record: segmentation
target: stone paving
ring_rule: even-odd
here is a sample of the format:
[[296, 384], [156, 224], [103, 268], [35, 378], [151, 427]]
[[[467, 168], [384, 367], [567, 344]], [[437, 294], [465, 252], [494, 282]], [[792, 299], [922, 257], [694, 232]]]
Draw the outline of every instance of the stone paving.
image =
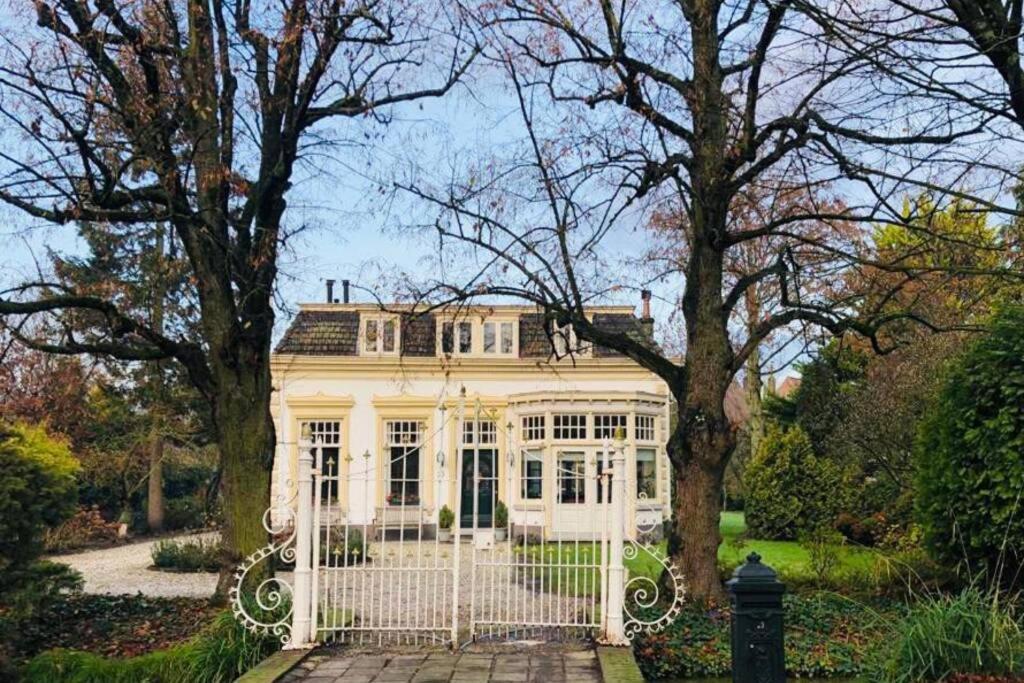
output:
[[516, 651], [451, 653], [444, 651], [411, 654], [361, 653], [326, 650], [312, 654], [296, 669], [281, 679], [285, 683], [583, 683], [601, 683], [602, 677], [596, 653], [591, 649], [572, 651], [554, 651], [537, 648]]

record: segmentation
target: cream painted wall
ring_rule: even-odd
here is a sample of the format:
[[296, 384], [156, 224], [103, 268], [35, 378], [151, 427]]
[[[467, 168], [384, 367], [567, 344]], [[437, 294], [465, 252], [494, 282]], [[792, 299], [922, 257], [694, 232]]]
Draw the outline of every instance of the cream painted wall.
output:
[[[277, 357], [273, 365], [275, 391], [273, 411], [278, 440], [272, 494], [292, 497], [297, 465], [298, 423], [310, 419], [334, 419], [343, 421], [342, 458], [351, 457], [348, 465], [349, 489], [341, 497], [348, 500], [351, 523], [372, 523], [382, 497], [383, 483], [368, 488], [360, 473], [367, 468], [376, 476], [382, 456], [382, 419], [408, 418], [426, 421], [432, 439], [421, 460], [421, 473], [430, 479], [420, 485], [425, 516], [434, 521], [442, 503], [453, 505], [456, 460], [452, 456], [455, 439], [458, 394], [463, 387], [467, 396], [467, 419], [471, 419], [476, 400], [495, 411], [500, 424], [513, 423], [512, 450], [519, 449], [519, 415], [538, 408], [518, 402], [523, 396], [544, 393], [546, 399], [577, 401], [572, 409], [606, 406], [605, 412], [618, 412], [640, 400], [646, 413], [656, 412], [658, 416], [658, 500], [638, 511], [632, 500], [627, 513], [632, 526], [658, 524], [669, 512], [668, 462], [663, 449], [668, 428], [665, 407], [666, 387], [660, 379], [623, 359], [580, 359], [576, 365], [564, 361], [552, 367], [524, 361], [489, 364], [483, 359], [470, 359], [452, 366], [433, 359], [419, 359], [413, 364], [396, 359], [329, 359], [310, 357]], [[553, 468], [545, 462], [545, 501], [517, 512], [513, 505], [513, 522], [550, 525], [553, 499]], [[634, 444], [627, 443], [627, 491], [635, 491]], [[498, 487], [503, 500], [511, 500], [507, 483]], [[504, 433], [498, 433], [502, 457], [508, 442]], [[443, 468], [434, 458], [443, 453]]]

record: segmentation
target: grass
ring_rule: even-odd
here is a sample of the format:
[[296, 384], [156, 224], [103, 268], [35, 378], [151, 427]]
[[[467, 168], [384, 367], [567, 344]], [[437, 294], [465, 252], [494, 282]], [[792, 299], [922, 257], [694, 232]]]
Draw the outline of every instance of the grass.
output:
[[[796, 541], [780, 541], [749, 539], [742, 537], [746, 530], [743, 512], [722, 512], [720, 530], [723, 537], [723, 544], [719, 547], [718, 558], [720, 563], [730, 568], [743, 563], [747, 555], [756, 551], [762, 558], [763, 562], [782, 574], [803, 576], [812, 574], [810, 553]], [[853, 570], [869, 571], [874, 566], [878, 553], [861, 547], [843, 546], [839, 551], [839, 561], [838, 572]]]
[[[542, 575], [544, 592], [558, 592], [583, 596], [591, 594], [594, 583], [595, 569], [576, 570], [579, 564], [597, 564], [590, 542], [576, 544], [564, 540], [559, 551], [558, 543], [546, 543], [543, 548], [545, 557], [541, 561], [541, 545], [532, 545], [519, 549], [520, 556], [527, 565], [521, 572], [521, 579], [539, 585]], [[746, 526], [742, 512], [722, 512], [720, 527], [723, 539], [718, 552], [719, 563], [729, 570], [743, 563], [749, 554], [756, 551], [763, 561], [786, 578], [807, 578], [813, 576], [810, 553], [796, 541], [780, 541], [749, 539], [744, 537]], [[862, 548], [843, 546], [838, 551], [837, 576], [853, 572], [870, 572], [876, 564], [877, 552]], [[641, 550], [634, 558], [626, 558], [624, 563], [631, 576], [641, 576], [656, 579], [661, 575], [662, 567], [658, 560]], [[655, 545], [655, 552], [660, 556], [665, 556], [665, 542]]]

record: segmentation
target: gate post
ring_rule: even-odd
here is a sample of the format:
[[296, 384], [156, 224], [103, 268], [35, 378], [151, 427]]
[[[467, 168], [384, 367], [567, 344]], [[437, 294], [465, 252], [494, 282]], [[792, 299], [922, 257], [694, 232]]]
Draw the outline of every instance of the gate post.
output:
[[304, 424], [299, 445], [297, 483], [296, 548], [291, 639], [288, 648], [293, 649], [308, 647], [312, 643], [311, 632], [311, 611], [312, 607], [311, 582], [311, 572], [312, 515], [313, 511], [312, 493], [313, 457], [309, 426]]
[[605, 642], [611, 645], [628, 645], [629, 641], [625, 635], [624, 614], [625, 569], [623, 559], [626, 501], [626, 485], [625, 458], [622, 429], [620, 428], [616, 435], [612, 457], [611, 506], [611, 522], [608, 573], [608, 589], [607, 608]]

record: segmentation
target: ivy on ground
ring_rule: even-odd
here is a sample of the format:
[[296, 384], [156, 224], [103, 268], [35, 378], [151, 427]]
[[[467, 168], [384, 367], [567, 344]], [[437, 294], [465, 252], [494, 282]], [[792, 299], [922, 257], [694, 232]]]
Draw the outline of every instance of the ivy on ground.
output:
[[25, 659], [45, 650], [58, 647], [91, 652], [106, 657], [129, 657], [164, 648], [187, 640], [209, 623], [217, 611], [205, 600], [182, 598], [155, 598], [140, 596], [114, 596], [75, 594], [60, 597], [44, 607], [41, 612], [18, 624], [20, 651], [16, 654]]
[[[796, 677], [854, 676], [861, 672], [865, 655], [881, 634], [882, 615], [892, 615], [900, 609], [895, 603], [884, 602], [871, 606], [859, 604], [836, 594], [822, 592], [810, 594], [785, 596], [785, 644], [788, 675]], [[673, 623], [660, 633], [638, 635], [634, 641], [634, 652], [646, 679], [726, 676], [730, 675], [730, 610], [726, 607], [698, 608], [689, 606]]]

